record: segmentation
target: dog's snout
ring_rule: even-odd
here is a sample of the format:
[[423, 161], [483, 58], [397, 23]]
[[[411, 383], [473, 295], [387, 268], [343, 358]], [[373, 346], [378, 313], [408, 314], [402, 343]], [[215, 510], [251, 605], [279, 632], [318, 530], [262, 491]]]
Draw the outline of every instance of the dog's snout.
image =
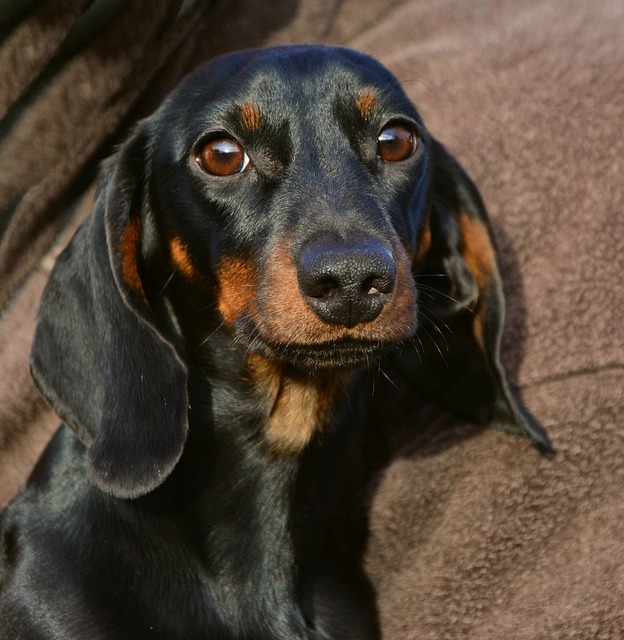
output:
[[298, 262], [298, 278], [301, 291], [318, 316], [326, 322], [351, 328], [357, 324], [369, 322], [375, 319], [381, 311], [394, 287], [396, 274], [395, 263], [390, 249], [373, 241], [351, 244], [347, 244], [325, 241], [310, 243], [301, 250]]

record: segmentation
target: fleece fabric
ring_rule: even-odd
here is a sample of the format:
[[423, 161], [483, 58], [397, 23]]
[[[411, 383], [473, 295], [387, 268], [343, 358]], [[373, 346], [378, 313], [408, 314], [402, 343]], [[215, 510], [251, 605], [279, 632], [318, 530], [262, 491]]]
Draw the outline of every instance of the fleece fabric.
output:
[[396, 640], [576, 640], [624, 638], [624, 139], [624, 4], [619, 0], [476, 0], [467, 3], [450, 0], [242, 0], [123, 3], [49, 0], [27, 3], [0, 19], [0, 330], [0, 505], [11, 500], [58, 423], [30, 381], [27, 361], [37, 303], [54, 257], [88, 207], [95, 167], [138, 118], [150, 112], [170, 87], [200, 60], [228, 50], [285, 42], [327, 42], [355, 47], [379, 58], [400, 78], [431, 131], [450, 149], [477, 182], [494, 223], [507, 296], [507, 321], [502, 345], [504, 365], [532, 412], [547, 429], [557, 452], [553, 458], [542, 456], [524, 439], [477, 428], [421, 401], [404, 380], [393, 380], [403, 400], [400, 407], [379, 402], [363, 437], [367, 482], [361, 494], [367, 533], [363, 560], [376, 593], [384, 639]]

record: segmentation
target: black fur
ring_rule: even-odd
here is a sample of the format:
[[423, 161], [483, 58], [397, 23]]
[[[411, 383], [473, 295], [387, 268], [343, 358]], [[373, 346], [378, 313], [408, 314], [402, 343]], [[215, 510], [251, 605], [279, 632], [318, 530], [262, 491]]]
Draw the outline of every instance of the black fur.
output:
[[[365, 581], [332, 546], [331, 512], [350, 430], [358, 427], [357, 373], [378, 358], [391, 359], [413, 382], [415, 391], [475, 420], [526, 434], [547, 449], [548, 438], [510, 392], [498, 358], [504, 302], [487, 217], [478, 193], [461, 168], [431, 136], [395, 79], [376, 61], [345, 48], [289, 47], [241, 52], [209, 62], [188, 76], [103, 167], [98, 199], [90, 215], [58, 261], [42, 301], [31, 366], [39, 388], [66, 424], [51, 443], [26, 488], [2, 516], [3, 555], [0, 559], [0, 634], [2, 638], [115, 639], [371, 639], [379, 636], [373, 602]], [[250, 157], [249, 169], [228, 176], [212, 176], [201, 156], [214, 138], [235, 141]], [[377, 138], [389, 125], [418, 143], [405, 157], [387, 159]], [[443, 356], [431, 347], [433, 329], [417, 319], [428, 315], [445, 335]]]

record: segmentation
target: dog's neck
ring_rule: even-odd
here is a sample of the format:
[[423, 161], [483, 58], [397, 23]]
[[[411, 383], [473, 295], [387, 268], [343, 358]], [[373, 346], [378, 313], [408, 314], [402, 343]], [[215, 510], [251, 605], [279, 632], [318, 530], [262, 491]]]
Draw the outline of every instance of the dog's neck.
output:
[[[339, 471], [340, 465], [323, 463], [324, 448], [319, 440], [335, 437], [329, 425], [343, 393], [343, 375], [305, 376], [259, 359], [247, 359], [244, 371], [225, 371], [232, 363], [225, 358], [220, 369], [216, 368], [200, 377], [192, 376], [196, 386], [190, 389], [190, 429], [188, 446], [176, 472], [179, 482], [184, 482], [184, 494], [192, 493], [193, 497], [187, 504], [206, 565], [226, 582], [249, 585], [249, 598], [257, 597], [257, 589], [277, 600], [297, 597], [296, 576], [301, 573], [301, 561], [315, 563], [316, 551], [325, 545], [330, 505], [335, 497], [330, 476]], [[314, 487], [314, 473], [318, 474], [320, 464], [324, 488]], [[279, 578], [267, 572], [278, 565], [284, 573]], [[268, 592], [263, 585], [270, 585]]]
[[[195, 361], [208, 383], [211, 396], [231, 397], [231, 401], [223, 400], [228, 409], [223, 418], [223, 423], [242, 412], [250, 416], [255, 415], [257, 435], [274, 456], [288, 456], [302, 453], [311, 442], [323, 431], [352, 376], [351, 372], [336, 370], [317, 372], [298, 370], [288, 363], [271, 360], [249, 351], [246, 347], [237, 344], [230, 332], [224, 328], [219, 318], [212, 315], [214, 304], [196, 303], [197, 307], [188, 308], [174, 296], [166, 304], [164, 315], [169, 318], [172, 332], [190, 351], [191, 360]], [[204, 327], [215, 323], [220, 327], [206, 338]], [[219, 402], [212, 402], [212, 411], [218, 413]]]

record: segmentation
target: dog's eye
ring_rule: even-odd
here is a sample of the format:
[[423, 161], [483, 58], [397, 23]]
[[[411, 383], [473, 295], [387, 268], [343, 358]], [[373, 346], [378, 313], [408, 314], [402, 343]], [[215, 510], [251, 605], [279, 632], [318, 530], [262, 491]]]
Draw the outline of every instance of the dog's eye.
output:
[[390, 162], [400, 162], [405, 160], [412, 156], [416, 152], [418, 145], [418, 140], [416, 134], [406, 127], [400, 124], [392, 124], [382, 130], [377, 139], [377, 154], [380, 159]]
[[245, 171], [250, 167], [250, 159], [242, 146], [234, 140], [229, 138], [218, 138], [210, 141], [202, 147], [198, 155], [197, 159], [202, 168], [208, 173], [215, 176], [228, 176]]

